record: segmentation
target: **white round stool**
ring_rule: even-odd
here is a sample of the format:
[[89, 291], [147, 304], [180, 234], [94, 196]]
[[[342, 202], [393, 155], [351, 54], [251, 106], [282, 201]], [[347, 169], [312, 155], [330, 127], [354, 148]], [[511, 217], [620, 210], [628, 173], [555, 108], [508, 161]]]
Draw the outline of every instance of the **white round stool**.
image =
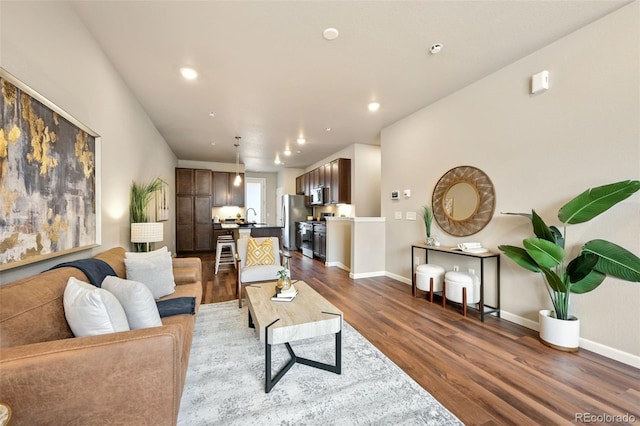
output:
[[[417, 288], [418, 289], [429, 292], [429, 301], [433, 302], [433, 293], [443, 291], [443, 286], [445, 274], [445, 270], [442, 266], [434, 264], [421, 264], [416, 267], [415, 277], [414, 281]], [[417, 292], [414, 287], [413, 295], [415, 296]], [[444, 296], [443, 298], [443, 307], [444, 305]]]
[[462, 304], [463, 310], [463, 315], [466, 316], [467, 312], [467, 304], [475, 304], [480, 302], [480, 285], [479, 278], [476, 276], [468, 273], [455, 271], [450, 271], [445, 274], [445, 287], [444, 294], [446, 299], [458, 303]]
[[[219, 265], [224, 264], [235, 264], [236, 244], [232, 235], [220, 235], [218, 238], [216, 248], [216, 253], [215, 274], [218, 274]], [[228, 249], [228, 250], [223, 253], [223, 249]]]

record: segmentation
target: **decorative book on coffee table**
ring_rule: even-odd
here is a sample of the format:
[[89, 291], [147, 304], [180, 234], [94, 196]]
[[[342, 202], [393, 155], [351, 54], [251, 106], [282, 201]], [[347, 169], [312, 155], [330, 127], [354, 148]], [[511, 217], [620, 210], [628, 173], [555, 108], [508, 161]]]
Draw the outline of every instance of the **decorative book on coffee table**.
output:
[[285, 290], [280, 289], [276, 287], [276, 292], [272, 298], [273, 301], [292, 301], [296, 296], [298, 293], [298, 291], [292, 284], [289, 289]]

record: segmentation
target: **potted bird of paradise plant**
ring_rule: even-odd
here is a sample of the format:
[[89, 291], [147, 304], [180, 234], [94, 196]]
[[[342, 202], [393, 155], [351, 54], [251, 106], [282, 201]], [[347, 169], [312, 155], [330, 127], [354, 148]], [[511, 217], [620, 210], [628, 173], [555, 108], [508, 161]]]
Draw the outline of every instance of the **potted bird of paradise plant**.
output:
[[[548, 226], [534, 210], [530, 213], [506, 213], [524, 216], [531, 220], [535, 237], [523, 239], [523, 247], [504, 245], [498, 247], [506, 256], [525, 269], [542, 275], [554, 309], [539, 311], [540, 328], [539, 332], [542, 342], [555, 348], [570, 351], [577, 351], [579, 346], [579, 320], [569, 313], [571, 293], [582, 294], [594, 290], [609, 276], [631, 282], [640, 282], [640, 258], [629, 251], [611, 242], [601, 239], [592, 240], [584, 244], [576, 257], [569, 261], [565, 246], [566, 238], [566, 225], [587, 222], [629, 197], [640, 189], [640, 180], [628, 180], [589, 189], [574, 198], [560, 208], [557, 214], [558, 219], [563, 225], [562, 233], [556, 226]], [[559, 327], [568, 328], [568, 333], [561, 332]]]

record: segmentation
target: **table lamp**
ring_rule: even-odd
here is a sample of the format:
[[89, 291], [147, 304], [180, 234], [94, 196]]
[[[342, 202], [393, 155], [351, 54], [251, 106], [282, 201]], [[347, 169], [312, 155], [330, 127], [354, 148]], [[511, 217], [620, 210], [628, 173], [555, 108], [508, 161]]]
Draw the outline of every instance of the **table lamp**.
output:
[[131, 243], [146, 243], [146, 252], [150, 251], [150, 243], [162, 241], [163, 239], [163, 224], [158, 222], [145, 222], [141, 223], [131, 223]]

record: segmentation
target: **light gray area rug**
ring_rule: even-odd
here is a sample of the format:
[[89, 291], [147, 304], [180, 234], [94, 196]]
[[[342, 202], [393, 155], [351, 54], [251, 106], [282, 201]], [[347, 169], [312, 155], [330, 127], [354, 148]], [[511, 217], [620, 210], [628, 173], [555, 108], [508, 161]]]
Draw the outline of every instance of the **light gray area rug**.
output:
[[[342, 374], [340, 375], [296, 363], [267, 395], [264, 391], [264, 344], [260, 342], [254, 329], [248, 328], [247, 306], [238, 309], [237, 300], [201, 306], [196, 322], [194, 337], [178, 421], [179, 425], [443, 425], [462, 425], [458, 419], [345, 321], [342, 334]], [[334, 365], [335, 360], [335, 335], [292, 342], [295, 355]], [[288, 361], [289, 356], [284, 345], [275, 345], [272, 354], [273, 375]]]

